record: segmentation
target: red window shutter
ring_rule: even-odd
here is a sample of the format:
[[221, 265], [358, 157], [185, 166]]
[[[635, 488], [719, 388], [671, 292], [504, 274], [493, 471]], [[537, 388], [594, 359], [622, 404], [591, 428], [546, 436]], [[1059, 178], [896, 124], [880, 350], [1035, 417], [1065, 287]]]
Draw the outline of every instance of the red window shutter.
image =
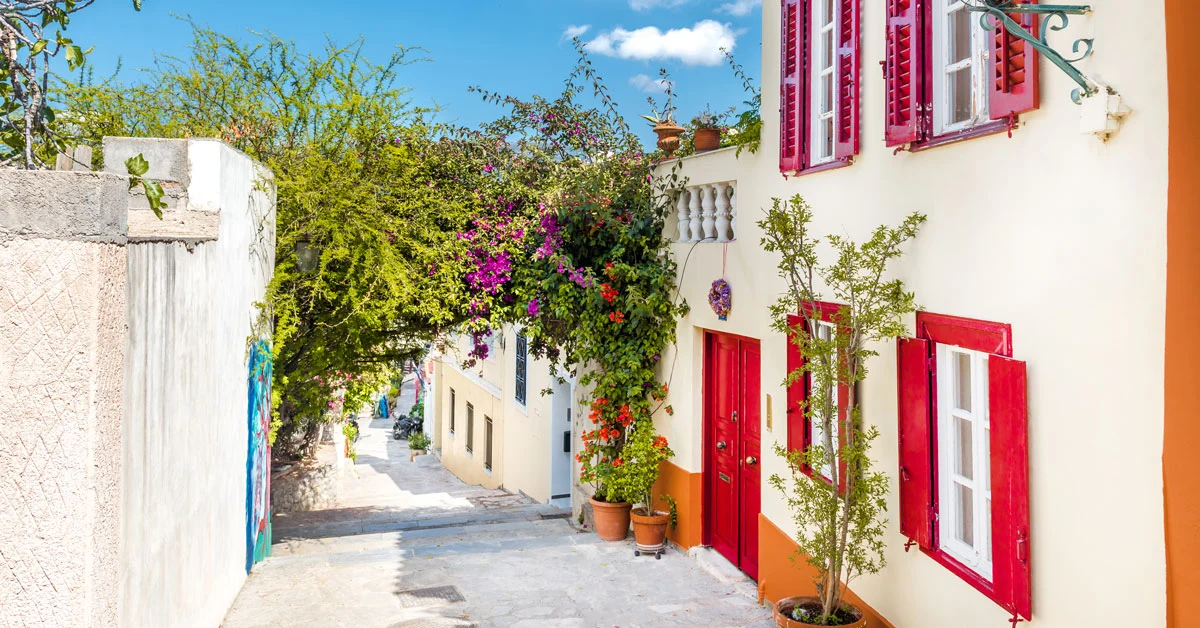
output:
[[[787, 388], [787, 406], [785, 414], [787, 425], [787, 447], [789, 451], [804, 451], [807, 446], [807, 424], [803, 410], [803, 404], [807, 396], [808, 387], [807, 382], [807, 373]], [[801, 350], [789, 337], [787, 345], [787, 369], [789, 374], [803, 366], [803, 356]], [[789, 327], [804, 326], [804, 318], [798, 316], [788, 316]]]
[[859, 0], [843, 0], [840, 6], [837, 28], [839, 35], [840, 46], [837, 52], [836, 71], [838, 99], [834, 147], [834, 158], [845, 159], [858, 154], [860, 147], [859, 131], [860, 99], [860, 39], [859, 35], [860, 7]]
[[885, 63], [886, 118], [885, 135], [887, 146], [898, 146], [919, 140], [920, 119], [919, 110], [920, 95], [919, 83], [923, 45], [923, 31], [916, 0], [886, 0], [887, 12]]
[[802, 169], [803, 141], [804, 72], [803, 53], [804, 28], [806, 21], [804, 3], [800, 0], [783, 0], [781, 10], [781, 24], [780, 137], [780, 171], [786, 173]]
[[[994, 30], [991, 37], [992, 80], [989, 92], [989, 105], [990, 117], [994, 120], [1005, 119], [1018, 114], [1036, 109], [1039, 104], [1039, 54], [1034, 47], [1010, 32], [1001, 25]], [[1037, 16], [1030, 14], [1012, 14], [1011, 17], [1030, 33], [1036, 33], [1038, 28]]]
[[929, 341], [921, 339], [898, 339], [898, 380], [900, 488], [899, 492], [901, 533], [924, 550], [933, 547], [932, 488], [932, 449], [930, 439], [931, 406], [930, 391]]
[[990, 441], [991, 455], [993, 583], [997, 601], [1009, 611], [1027, 620], [1031, 618], [1031, 583], [1029, 517], [1027, 420], [1026, 363], [995, 355], [989, 358]]

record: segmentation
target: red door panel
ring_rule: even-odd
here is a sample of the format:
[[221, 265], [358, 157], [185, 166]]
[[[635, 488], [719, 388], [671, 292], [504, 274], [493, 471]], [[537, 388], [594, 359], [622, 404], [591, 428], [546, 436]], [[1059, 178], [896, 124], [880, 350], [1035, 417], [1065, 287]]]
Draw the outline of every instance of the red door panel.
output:
[[758, 341], [723, 334], [709, 333], [706, 340], [705, 439], [705, 484], [708, 503], [705, 537], [707, 543], [748, 574], [756, 578], [758, 569], [758, 516], [761, 498], [761, 479], [758, 460], [761, 456], [760, 411], [760, 350]]
[[761, 458], [760, 409], [760, 347], [757, 341], [742, 340], [740, 358], [740, 415], [738, 423], [741, 439], [740, 534], [739, 559], [738, 564], [743, 571], [756, 580], [758, 572], [758, 519], [761, 503], [761, 479], [759, 458]]
[[710, 530], [711, 545], [724, 556], [736, 564], [738, 560], [738, 548], [739, 476], [738, 472], [739, 438], [735, 421], [738, 404], [738, 371], [739, 343], [736, 338], [713, 334], [711, 344], [712, 352], [709, 407], [710, 427], [709, 456], [711, 473], [709, 479], [713, 507], [711, 511]]

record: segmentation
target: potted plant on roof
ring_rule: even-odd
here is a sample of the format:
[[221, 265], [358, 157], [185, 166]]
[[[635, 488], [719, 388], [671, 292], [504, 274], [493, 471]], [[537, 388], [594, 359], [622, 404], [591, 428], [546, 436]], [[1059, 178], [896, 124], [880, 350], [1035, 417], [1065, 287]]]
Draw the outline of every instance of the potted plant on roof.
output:
[[706, 152], [718, 149], [721, 143], [722, 123], [721, 117], [714, 113], [707, 108], [692, 119], [691, 124], [694, 134], [693, 143], [696, 153]]
[[659, 83], [663, 88], [666, 99], [665, 103], [660, 113], [654, 102], [653, 98], [647, 98], [647, 102], [652, 106], [652, 114], [642, 116], [652, 127], [658, 138], [657, 145], [669, 157], [681, 146], [680, 136], [687, 130], [675, 122], [673, 100], [674, 94], [673, 85], [666, 70], [660, 68], [659, 72], [660, 76]]
[[665, 543], [667, 528], [671, 520], [671, 512], [654, 510], [652, 503], [652, 489], [659, 476], [660, 463], [671, 458], [673, 454], [665, 438], [655, 434], [653, 422], [647, 414], [632, 424], [619, 460], [620, 464], [614, 468], [614, 485], [637, 506], [630, 512], [636, 543], [635, 555], [652, 552], [657, 558], [661, 558]]
[[[781, 256], [778, 269], [789, 290], [771, 308], [774, 328], [800, 349], [801, 366], [789, 372], [784, 385], [791, 386], [808, 380], [811, 391], [798, 409], [815, 429], [816, 439], [805, 451], [789, 451], [778, 443], [774, 451], [788, 461], [788, 475], [773, 474], [768, 482], [783, 494], [796, 524], [798, 555], [816, 570], [815, 595], [780, 599], [774, 608], [777, 628], [824, 626], [866, 627], [865, 613], [847, 600], [847, 584], [858, 575], [878, 573], [885, 565], [883, 539], [888, 481], [883, 473], [871, 470], [869, 448], [878, 435], [877, 427], [864, 425], [855, 386], [865, 379], [868, 359], [878, 354], [871, 348], [886, 340], [907, 334], [902, 317], [916, 310], [913, 294], [898, 280], [885, 280], [889, 263], [900, 257], [902, 244], [915, 237], [925, 217], [914, 212], [897, 227], [880, 226], [860, 245], [841, 236], [829, 235], [823, 245], [809, 230], [813, 212], [798, 194], [786, 202], [776, 198], [759, 225], [763, 230], [762, 247]], [[833, 317], [834, 334], [819, 334], [817, 305], [825, 299], [842, 303]], [[820, 266], [816, 254], [818, 245], [832, 247], [834, 263]], [[827, 294], [821, 294], [813, 278], [820, 277]]]

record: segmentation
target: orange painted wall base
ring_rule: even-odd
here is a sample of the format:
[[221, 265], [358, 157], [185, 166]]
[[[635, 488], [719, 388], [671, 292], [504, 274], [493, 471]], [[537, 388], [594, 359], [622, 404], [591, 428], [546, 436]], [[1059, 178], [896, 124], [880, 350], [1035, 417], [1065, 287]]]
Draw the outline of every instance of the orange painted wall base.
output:
[[666, 493], [676, 500], [678, 520], [676, 528], [668, 530], [668, 538], [679, 547], [686, 549], [701, 543], [703, 518], [702, 505], [702, 473], [691, 473], [668, 461], [663, 461], [660, 465], [660, 476], [653, 489], [656, 509], [667, 510], [669, 505], [660, 497]]
[[[795, 596], [814, 596], [816, 592], [813, 582], [815, 570], [797, 555], [798, 546], [792, 538], [777, 527], [765, 515], [759, 514], [759, 589], [772, 603], [786, 597]], [[895, 628], [886, 620], [850, 590], [845, 599], [867, 614], [868, 628]]]

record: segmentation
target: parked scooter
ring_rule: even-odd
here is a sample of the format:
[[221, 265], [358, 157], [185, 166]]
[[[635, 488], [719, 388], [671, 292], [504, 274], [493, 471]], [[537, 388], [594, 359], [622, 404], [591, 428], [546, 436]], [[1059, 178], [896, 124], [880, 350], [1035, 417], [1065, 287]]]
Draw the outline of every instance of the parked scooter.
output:
[[397, 416], [393, 425], [393, 435], [396, 440], [406, 439], [413, 433], [422, 431], [422, 417], [415, 415], [412, 416], [401, 414]]

